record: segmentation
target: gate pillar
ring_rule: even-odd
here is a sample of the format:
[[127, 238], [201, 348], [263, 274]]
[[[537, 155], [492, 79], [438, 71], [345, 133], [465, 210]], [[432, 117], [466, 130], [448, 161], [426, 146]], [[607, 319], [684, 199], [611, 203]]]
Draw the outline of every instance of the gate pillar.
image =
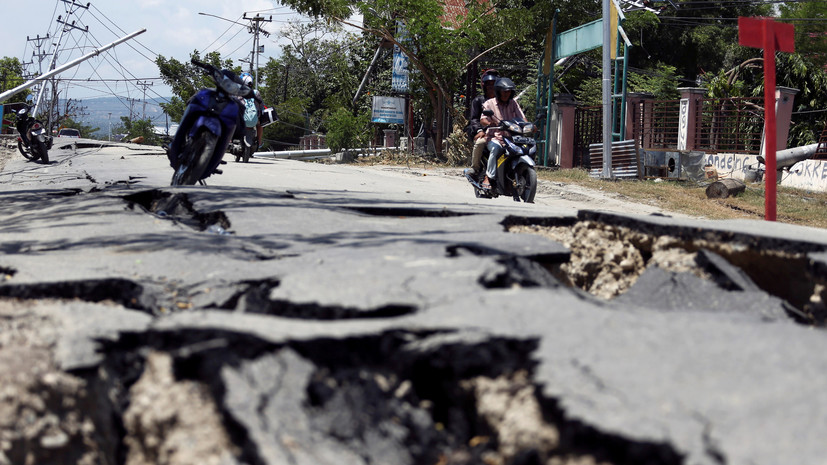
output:
[[559, 160], [560, 168], [566, 169], [570, 169], [574, 167], [574, 151], [575, 113], [576, 103], [572, 94], [556, 94], [555, 99], [556, 104], [560, 116], [558, 122], [558, 131], [559, 137], [556, 144], [559, 149]]
[[678, 135], [678, 150], [692, 150], [695, 148], [696, 134], [700, 117], [700, 110], [706, 89], [702, 88], [678, 88], [681, 94]]

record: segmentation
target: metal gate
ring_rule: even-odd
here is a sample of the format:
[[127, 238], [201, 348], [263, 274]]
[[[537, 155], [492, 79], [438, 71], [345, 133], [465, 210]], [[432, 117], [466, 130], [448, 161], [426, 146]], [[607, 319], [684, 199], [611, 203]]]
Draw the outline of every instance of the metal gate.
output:
[[591, 168], [589, 150], [589, 145], [597, 143], [601, 143], [603, 139], [602, 128], [602, 106], [595, 106], [591, 107], [580, 107], [575, 110], [573, 156], [573, 166], [587, 169]]

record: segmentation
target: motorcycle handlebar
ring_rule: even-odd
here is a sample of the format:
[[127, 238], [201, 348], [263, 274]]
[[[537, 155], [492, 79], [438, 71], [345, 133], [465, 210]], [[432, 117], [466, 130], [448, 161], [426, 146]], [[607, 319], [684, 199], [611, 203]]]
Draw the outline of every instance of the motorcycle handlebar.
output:
[[[191, 62], [192, 64], [205, 70], [212, 74], [217, 80], [221, 78], [218, 74], [220, 70], [212, 65], [207, 63], [201, 62], [192, 57]], [[245, 98], [255, 98], [259, 103], [263, 103], [261, 98], [257, 96], [252, 88], [248, 88], [249, 90], [242, 96]]]
[[211, 73], [214, 73], [216, 69], [215, 67], [209, 64], [205, 63], [199, 61], [192, 57], [191, 62], [192, 64], [205, 70]]

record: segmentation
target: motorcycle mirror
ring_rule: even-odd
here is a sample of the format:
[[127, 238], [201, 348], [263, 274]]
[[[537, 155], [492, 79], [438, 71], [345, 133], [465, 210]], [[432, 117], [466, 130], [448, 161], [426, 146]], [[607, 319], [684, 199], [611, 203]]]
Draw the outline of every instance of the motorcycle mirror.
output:
[[482, 111], [482, 114], [489, 117], [494, 116], [494, 112], [492, 110], [486, 109]]

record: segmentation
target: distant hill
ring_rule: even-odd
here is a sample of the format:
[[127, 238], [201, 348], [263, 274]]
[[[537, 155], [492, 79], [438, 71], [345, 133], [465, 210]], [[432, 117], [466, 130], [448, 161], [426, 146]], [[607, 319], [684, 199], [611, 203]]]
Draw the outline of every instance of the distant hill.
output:
[[[84, 116], [75, 119], [84, 124], [99, 128], [98, 135], [108, 135], [110, 120], [113, 129], [121, 123], [121, 117], [128, 117], [130, 113], [130, 101], [124, 98], [110, 97], [102, 97], [91, 99], [81, 99], [76, 104], [83, 109]], [[146, 118], [150, 118], [156, 126], [166, 126], [167, 118], [158, 103], [169, 100], [160, 98], [148, 99], [145, 106]], [[135, 118], [143, 118], [144, 112], [144, 103], [139, 100], [132, 103], [132, 111]], [[169, 121], [170, 126], [178, 121]]]

